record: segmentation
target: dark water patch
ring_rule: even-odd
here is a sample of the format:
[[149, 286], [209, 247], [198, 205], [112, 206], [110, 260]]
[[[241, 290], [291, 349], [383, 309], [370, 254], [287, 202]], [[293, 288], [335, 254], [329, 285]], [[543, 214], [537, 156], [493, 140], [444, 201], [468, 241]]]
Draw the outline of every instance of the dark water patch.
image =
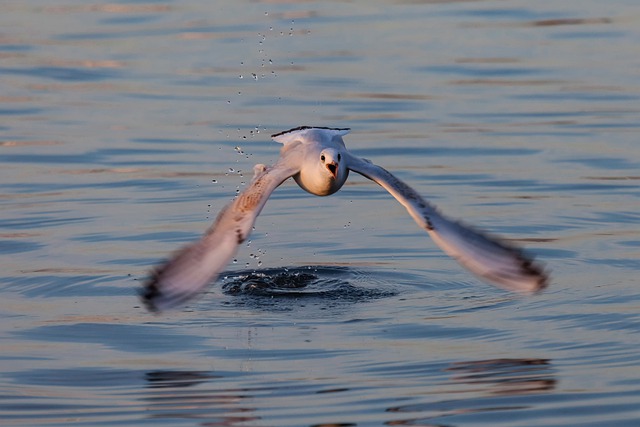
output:
[[604, 224], [637, 224], [640, 220], [640, 212], [632, 211], [590, 211], [583, 216], [565, 215], [559, 217], [563, 219], [565, 223], [583, 226], [600, 226]]
[[0, 278], [0, 283], [3, 289], [19, 293], [28, 297], [60, 297], [64, 298], [75, 297], [109, 297], [133, 295], [133, 291], [127, 288], [115, 286], [109, 286], [109, 283], [120, 283], [125, 278], [106, 275], [75, 275], [31, 273], [32, 274], [21, 276], [7, 276]]
[[634, 313], [618, 313], [612, 312], [604, 313], [592, 312], [586, 313], [570, 313], [558, 315], [535, 316], [526, 316], [522, 317], [523, 320], [532, 321], [540, 321], [553, 322], [556, 329], [584, 328], [596, 331], [609, 331], [613, 332], [626, 330], [631, 331], [635, 331], [640, 330], [640, 314]]
[[498, 188], [510, 188], [514, 187], [516, 188], [527, 189], [538, 188], [542, 183], [538, 180], [526, 179], [528, 180], [520, 179], [510, 179], [506, 180], [500, 179], [483, 180], [473, 181], [473, 185], [485, 188], [495, 187]]
[[[383, 114], [393, 112], [394, 116], [390, 116], [388, 119], [390, 122], [397, 123], [396, 119], [406, 123], [407, 121], [414, 120], [406, 117], [402, 117], [398, 112], [413, 112], [420, 111], [425, 109], [420, 102], [414, 101], [378, 101], [376, 102], [362, 102], [352, 103], [355, 105], [344, 105], [349, 111], [367, 113], [379, 113]], [[377, 119], [382, 120], [379, 116]]]
[[625, 241], [619, 241], [615, 243], [615, 244], [626, 247], [639, 248], [640, 248], [640, 240], [629, 240]]
[[0, 51], [11, 52], [26, 52], [34, 49], [34, 47], [30, 45], [24, 44], [18, 44], [0, 43]]
[[13, 240], [0, 240], [0, 255], [21, 253], [35, 251], [46, 246], [41, 243]]
[[549, 101], [557, 102], [558, 101], [567, 101], [598, 102], [609, 101], [607, 102], [618, 101], [631, 101], [638, 100], [640, 96], [627, 93], [601, 91], [594, 88], [592, 92], [574, 92], [568, 91], [556, 93], [540, 93], [518, 94], [511, 95], [510, 98], [517, 100], [521, 99], [526, 100]]
[[[199, 144], [218, 147], [221, 142], [212, 141], [211, 139], [203, 139], [181, 138], [166, 138], [154, 137], [152, 138], [132, 138], [131, 142], [137, 143], [148, 144], [172, 145], [193, 144]], [[156, 152], [158, 150], [148, 150], [152, 152]], [[227, 141], [226, 144], [230, 144]]]
[[[574, 260], [580, 253], [577, 251], [563, 249], [545, 248], [536, 248], [535, 254], [540, 256], [539, 260]], [[567, 227], [568, 230], [574, 227]]]
[[122, 73], [118, 70], [110, 68], [95, 68], [91, 69], [85, 68], [60, 67], [48, 66], [40, 66], [42, 67], [20, 68], [0, 68], [0, 74], [15, 75], [30, 77], [38, 79], [49, 79], [67, 82], [92, 82], [123, 77]]
[[132, 92], [122, 94], [122, 96], [133, 99], [159, 101], [200, 101], [210, 103], [216, 102], [219, 103], [227, 99], [219, 96], [192, 95], [170, 94], [160, 94], [138, 93]]
[[[182, 243], [193, 240], [199, 236], [199, 234], [176, 231], [167, 231], [165, 232], [157, 232], [127, 235], [118, 235], [103, 233], [87, 233], [80, 236], [73, 237], [69, 240], [91, 243], [104, 242], [113, 242], [122, 241], [129, 242], [146, 241], [159, 242]], [[1, 242], [0, 244], [0, 251], [1, 249]]]
[[158, 16], [152, 15], [132, 15], [128, 16], [126, 15], [124, 16], [119, 16], [100, 19], [99, 22], [100, 25], [135, 25], [140, 24], [147, 23], [159, 20]]
[[56, 387], [107, 388], [117, 387], [118, 388], [129, 387], [133, 385], [142, 383], [146, 374], [142, 371], [137, 371], [100, 367], [76, 367], [72, 368], [41, 368], [15, 372], [8, 375], [13, 381], [22, 384], [48, 386]]
[[417, 339], [428, 340], [454, 340], [481, 339], [490, 341], [503, 338], [507, 336], [507, 332], [503, 330], [469, 326], [465, 327], [447, 326], [424, 322], [424, 324], [414, 323], [401, 324], [397, 323], [380, 326], [376, 326], [371, 334], [379, 339], [402, 340], [413, 340]]
[[[157, 195], [158, 193], [169, 192], [177, 189], [194, 190], [195, 185], [189, 183], [190, 181], [182, 179], [142, 179], [103, 180], [98, 182], [83, 182], [80, 180], [72, 182], [60, 183], [45, 182], [39, 183], [32, 183], [0, 184], [0, 188], [3, 188], [17, 194], [31, 194], [36, 195], [57, 192], [63, 192], [67, 193], [72, 190], [83, 189], [116, 189], [129, 188], [147, 194]], [[148, 201], [156, 200], [161, 201], [173, 200], [177, 201], [193, 200], [193, 194], [188, 196], [177, 195], [169, 197], [165, 196], [163, 197], [149, 196]], [[57, 201], [70, 201], [62, 197], [58, 197]], [[94, 200], [90, 193], [86, 200]], [[24, 222], [16, 218], [17, 223]], [[75, 199], [70, 197], [67, 199]]]
[[99, 345], [118, 350], [140, 354], [152, 354], [160, 352], [176, 352], [202, 349], [204, 339], [193, 335], [189, 335], [183, 332], [172, 332], [166, 329], [161, 329], [156, 326], [98, 323], [78, 323], [66, 325], [50, 325], [20, 330], [12, 334], [29, 340], [52, 342], [67, 342]]
[[517, 66], [507, 67], [485, 66], [477, 66], [456, 64], [454, 65], [444, 65], [421, 67], [415, 70], [418, 72], [444, 74], [448, 76], [455, 75], [467, 77], [487, 78], [496, 77], [527, 77], [533, 75], [537, 75], [549, 73], [549, 70], [538, 68]]
[[186, 32], [193, 34], [216, 34], [221, 36], [216, 40], [227, 41], [243, 41], [247, 33], [255, 34], [265, 30], [264, 25], [253, 23], [244, 23], [242, 24], [232, 24], [200, 25], [196, 24], [186, 27], [142, 28], [125, 30], [118, 28], [111, 31], [78, 32], [57, 34], [52, 37], [53, 40], [68, 41], [83, 40], [81, 41], [92, 40], [125, 39], [137, 40], [147, 38], [178, 37]]
[[[0, 108], [0, 116], [24, 116], [29, 115], [38, 114], [42, 113], [45, 109], [41, 108], [30, 107], [32, 108]], [[3, 153], [3, 155], [3, 161], [5, 158]]]
[[422, 378], [427, 377], [433, 380], [438, 380], [442, 381], [446, 376], [445, 372], [450, 364], [443, 362], [433, 362], [425, 361], [417, 363], [409, 363], [387, 362], [376, 361], [372, 362], [364, 362], [357, 365], [353, 369], [376, 377], [409, 378]]
[[591, 182], [587, 183], [581, 182], [566, 182], [564, 183], [549, 184], [539, 185], [534, 188], [529, 188], [528, 191], [532, 191], [553, 194], [557, 193], [574, 194], [580, 192], [595, 194], [602, 193], [612, 195], [610, 194], [615, 194], [619, 195], [627, 193], [630, 194], [639, 194], [638, 186], [631, 184], [607, 184], [599, 182]]
[[51, 227], [58, 227], [66, 225], [81, 223], [93, 220], [93, 217], [59, 218], [59, 216], [33, 214], [29, 217], [11, 218], [0, 220], [0, 229], [5, 228], [9, 230], [36, 230], [40, 228]]
[[630, 35], [626, 32], [620, 31], [564, 31], [549, 35], [549, 39], [564, 40], [570, 40], [577, 39], [581, 40], [596, 39], [622, 39]]
[[135, 156], [140, 156], [163, 155], [171, 155], [184, 153], [186, 151], [183, 149], [179, 150], [175, 149], [174, 150], [168, 149], [163, 147], [162, 149], [154, 149], [132, 148], [99, 149], [91, 153], [97, 156], [128, 156], [126, 157]]
[[615, 267], [627, 270], [632, 271], [640, 272], [640, 259], [636, 258], [589, 258], [584, 260], [586, 264], [608, 266]]
[[477, 8], [469, 7], [449, 12], [452, 15], [464, 17], [472, 17], [491, 20], [497, 19], [502, 20], [507, 20], [530, 21], [544, 19], [549, 19], [560, 16], [562, 16], [556, 13], [536, 11], [530, 8], [508, 7], [497, 7]]
[[564, 137], [562, 138], [570, 137], [575, 138], [577, 137], [584, 138], [592, 136], [592, 133], [587, 131], [582, 132], [574, 131], [569, 131], [563, 128], [559, 125], [560, 127], [552, 131], [539, 130], [503, 131], [482, 131], [483, 135], [489, 136], [512, 137], [548, 137], [553, 138]]
[[3, 154], [2, 158], [3, 162], [10, 163], [30, 163], [53, 164], [93, 164], [98, 163], [100, 159], [94, 156], [90, 153], [82, 154], [41, 154], [32, 153], [28, 154]]
[[302, 360], [319, 359], [323, 360], [337, 358], [341, 356], [347, 356], [358, 352], [354, 350], [335, 350], [319, 348], [289, 348], [283, 349], [259, 349], [251, 348], [225, 349], [223, 352], [218, 349], [212, 350], [205, 350], [201, 353], [212, 357], [225, 358], [236, 360], [271, 360], [275, 361], [286, 360]]
[[620, 123], [607, 122], [599, 123], [584, 123], [568, 124], [563, 126], [570, 128], [592, 129], [599, 130], [631, 130], [635, 131], [640, 128], [640, 124], [634, 122], [635, 119], [631, 119], [627, 121]]
[[[573, 118], [591, 117], [594, 113], [590, 111], [568, 111], [551, 110], [547, 111], [508, 112], [485, 112], [463, 113], [457, 113], [453, 116], [465, 119], [471, 119], [487, 124], [496, 123], [500, 124], [534, 120], [547, 119], [557, 121], [562, 119]], [[571, 124], [563, 124], [563, 127], [571, 127]]]
[[184, 154], [187, 150], [171, 150], [166, 148], [158, 149], [143, 149], [135, 148], [125, 149], [120, 148], [116, 149], [99, 149], [83, 153], [66, 153], [62, 154], [56, 153], [39, 153], [3, 154], [2, 161], [9, 163], [22, 163], [55, 164], [59, 165], [70, 164], [95, 165], [116, 166], [148, 165], [173, 164], [194, 164], [191, 162], [181, 162], [175, 158], [170, 161], [164, 160], [151, 160], [151, 158], [158, 158], [166, 156], [174, 157], [177, 154]]
[[559, 163], [573, 163], [581, 165], [591, 169], [614, 170], [623, 170], [627, 169], [636, 170], [640, 170], [640, 164], [639, 164], [628, 158], [612, 157], [606, 157], [598, 156], [600, 157], [563, 159], [556, 161]]

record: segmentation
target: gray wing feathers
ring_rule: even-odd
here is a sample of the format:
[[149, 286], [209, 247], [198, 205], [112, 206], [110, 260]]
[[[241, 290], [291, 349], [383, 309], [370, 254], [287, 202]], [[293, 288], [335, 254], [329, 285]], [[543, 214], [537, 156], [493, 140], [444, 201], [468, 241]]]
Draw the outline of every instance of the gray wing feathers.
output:
[[270, 195], [282, 182], [298, 172], [298, 168], [286, 166], [282, 161], [269, 169], [263, 165], [257, 165], [254, 178], [248, 187], [232, 202], [221, 211], [213, 225], [200, 240], [188, 245], [177, 252], [167, 261], [153, 272], [144, 287], [140, 297], [150, 311], [162, 311], [179, 305], [199, 294], [214, 280], [230, 261], [237, 251], [238, 247], [249, 235], [256, 219]]
[[437, 245], [446, 253], [451, 256], [471, 272], [493, 284], [512, 291], [531, 292], [539, 291], [547, 286], [548, 277], [543, 268], [525, 255], [520, 249], [497, 238], [483, 233], [458, 221], [448, 219], [406, 184], [383, 168], [349, 154], [349, 168], [384, 187], [403, 205], [418, 224], [427, 231]]

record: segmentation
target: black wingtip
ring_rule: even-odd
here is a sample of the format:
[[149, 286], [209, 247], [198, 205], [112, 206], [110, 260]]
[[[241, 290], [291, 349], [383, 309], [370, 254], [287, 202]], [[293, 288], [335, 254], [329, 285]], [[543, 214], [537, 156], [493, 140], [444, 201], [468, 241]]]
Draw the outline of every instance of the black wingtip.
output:
[[161, 310], [159, 304], [163, 298], [166, 298], [166, 293], [162, 291], [161, 282], [165, 274], [165, 271], [169, 265], [166, 261], [160, 265], [153, 268], [150, 272], [149, 276], [139, 291], [139, 298], [148, 311], [158, 314]]
[[154, 301], [155, 301], [162, 296], [162, 294], [158, 285], [158, 280], [159, 274], [158, 270], [154, 270], [151, 275], [151, 276], [145, 283], [141, 289], [140, 289], [138, 294], [141, 301], [148, 311], [153, 313], [157, 313], [160, 311], [156, 305]]
[[528, 257], [520, 250], [521, 269], [523, 274], [536, 278], [536, 288], [531, 291], [534, 293], [540, 293], [548, 287], [550, 283], [550, 271], [545, 268], [544, 264], [538, 262], [532, 257]]

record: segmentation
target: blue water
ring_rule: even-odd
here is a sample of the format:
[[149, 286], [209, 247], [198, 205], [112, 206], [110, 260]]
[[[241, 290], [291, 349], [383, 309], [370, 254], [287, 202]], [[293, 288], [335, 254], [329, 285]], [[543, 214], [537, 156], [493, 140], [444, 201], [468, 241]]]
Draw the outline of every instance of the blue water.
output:
[[[640, 149], [638, 143], [640, 18], [635, 1], [568, 0], [560, 3], [514, 1], [366, 2], [125, 1], [109, 3], [25, 1], [0, 3], [0, 422], [8, 426], [383, 426], [640, 426]], [[448, 214], [521, 243], [551, 271], [551, 286], [538, 296], [516, 296], [482, 283], [443, 254], [384, 190], [354, 174], [340, 192], [324, 199], [307, 194], [290, 181], [273, 193], [248, 240], [211, 291], [183, 309], [157, 315], [147, 313], [135, 295], [150, 269], [177, 248], [201, 235], [224, 205], [249, 183], [254, 163], [274, 163], [280, 147], [268, 135], [300, 125], [351, 127], [345, 141], [350, 150], [391, 170]]]

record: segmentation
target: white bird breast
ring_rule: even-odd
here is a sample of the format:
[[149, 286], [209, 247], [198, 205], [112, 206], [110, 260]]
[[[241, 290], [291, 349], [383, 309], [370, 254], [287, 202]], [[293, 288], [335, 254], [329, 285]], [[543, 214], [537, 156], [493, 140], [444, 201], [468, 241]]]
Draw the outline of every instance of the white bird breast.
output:
[[337, 176], [335, 179], [323, 163], [318, 158], [317, 166], [311, 169], [303, 167], [299, 174], [294, 175], [294, 179], [301, 188], [310, 193], [319, 196], [327, 196], [335, 193], [343, 186], [349, 175], [349, 169], [345, 167], [343, 163], [339, 163]]

